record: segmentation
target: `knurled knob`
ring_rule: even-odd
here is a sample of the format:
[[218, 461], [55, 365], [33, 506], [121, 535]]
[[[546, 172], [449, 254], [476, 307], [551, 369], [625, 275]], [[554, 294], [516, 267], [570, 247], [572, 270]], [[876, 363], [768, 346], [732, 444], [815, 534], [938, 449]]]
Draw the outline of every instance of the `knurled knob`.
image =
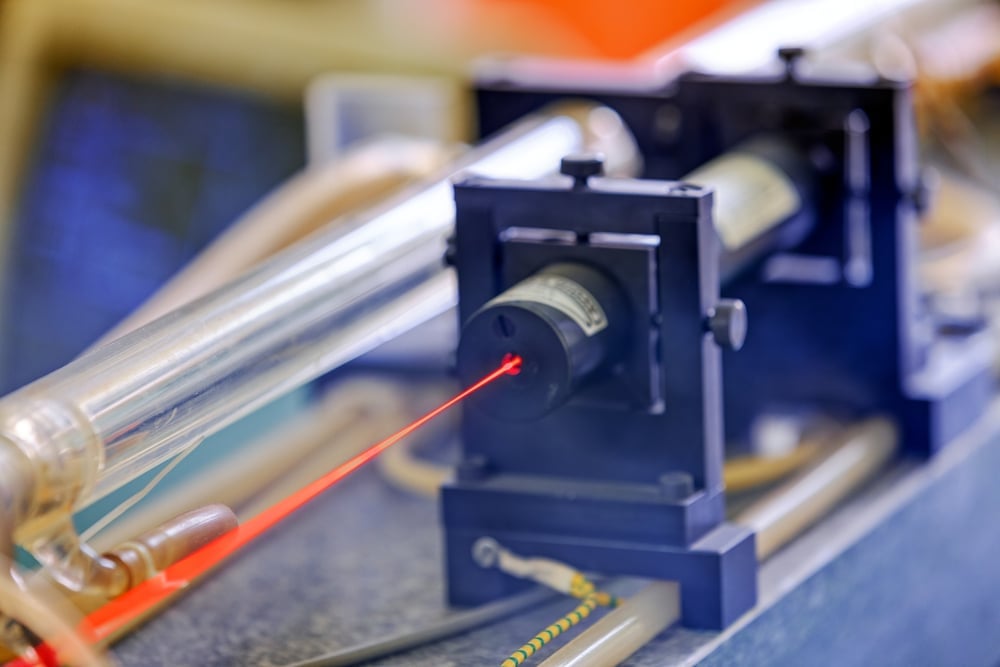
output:
[[724, 348], [732, 350], [739, 350], [745, 342], [748, 325], [747, 311], [744, 302], [738, 299], [723, 299], [708, 313], [708, 326], [717, 344]]
[[561, 161], [560, 169], [561, 173], [574, 179], [574, 187], [584, 187], [590, 177], [602, 175], [604, 170], [604, 156], [598, 153], [578, 153], [565, 156]]

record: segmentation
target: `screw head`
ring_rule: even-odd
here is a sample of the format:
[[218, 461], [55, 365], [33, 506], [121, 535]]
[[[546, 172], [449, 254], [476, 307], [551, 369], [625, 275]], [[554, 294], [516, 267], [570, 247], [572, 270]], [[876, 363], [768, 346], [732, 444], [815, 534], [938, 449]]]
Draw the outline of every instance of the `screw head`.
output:
[[481, 537], [473, 544], [472, 551], [472, 556], [474, 561], [482, 568], [491, 568], [496, 566], [499, 560], [501, 548], [498, 542], [494, 539], [490, 537]]
[[456, 480], [460, 482], [470, 482], [481, 481], [485, 479], [489, 476], [489, 461], [484, 457], [480, 455], [474, 455], [461, 461], [456, 468], [455, 475]]
[[786, 46], [778, 49], [777, 54], [779, 59], [784, 63], [787, 77], [792, 78], [795, 74], [795, 67], [798, 61], [806, 54], [806, 50], [802, 47]]
[[588, 178], [601, 175], [604, 171], [604, 156], [598, 153], [574, 153], [566, 156], [561, 160], [560, 171], [563, 175], [571, 176], [575, 180], [574, 187], [580, 187], [585, 186]]
[[747, 309], [744, 303], [738, 299], [723, 299], [708, 313], [708, 328], [711, 332], [716, 343], [722, 347], [735, 351], [741, 349], [745, 342], [748, 325]]
[[780, 59], [785, 62], [793, 61], [804, 56], [806, 52], [803, 47], [789, 46], [778, 48], [777, 54]]
[[661, 492], [664, 498], [671, 501], [681, 501], [690, 496], [694, 491], [694, 485], [693, 478], [690, 474], [680, 471], [674, 471], [660, 475], [659, 480]]

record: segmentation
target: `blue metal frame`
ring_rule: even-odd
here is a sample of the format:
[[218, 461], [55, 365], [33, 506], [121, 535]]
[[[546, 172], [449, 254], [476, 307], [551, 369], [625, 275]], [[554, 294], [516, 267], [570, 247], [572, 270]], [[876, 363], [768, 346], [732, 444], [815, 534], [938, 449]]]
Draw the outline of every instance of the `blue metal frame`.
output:
[[[537, 420], [517, 421], [492, 416], [473, 399], [463, 415], [463, 459], [458, 480], [442, 490], [450, 600], [456, 604], [476, 604], [522, 588], [525, 583], [479, 566], [472, 559], [472, 544], [485, 535], [520, 553], [560, 559], [587, 570], [655, 577], [681, 581], [684, 622], [694, 627], [723, 628], [754, 605], [756, 597], [756, 559], [752, 532], [724, 523], [720, 350], [704, 323], [719, 301], [717, 241], [711, 218], [711, 191], [669, 182], [593, 179], [584, 187], [565, 177], [529, 183], [469, 178], [457, 184], [456, 264], [459, 278], [460, 314], [464, 322], [488, 300], [545, 266], [561, 262], [580, 262], [600, 269], [628, 287], [633, 350], [645, 346], [650, 353], [630, 356], [617, 370], [585, 383], [567, 403]], [[525, 228], [573, 233], [574, 242], [530, 241], [509, 232]], [[601, 232], [641, 235], [639, 242], [598, 240]], [[691, 484], [680, 494], [671, 482], [679, 475]]]
[[817, 224], [810, 236], [791, 253], [774, 254], [723, 286], [723, 294], [745, 301], [752, 323], [743, 352], [726, 355], [724, 364], [726, 428], [731, 440], [745, 439], [752, 419], [765, 410], [808, 407], [846, 415], [886, 411], [899, 419], [908, 452], [927, 457], [963, 431], [983, 411], [995, 386], [990, 369], [991, 346], [981, 321], [958, 327], [936, 321], [923, 300], [917, 278], [917, 226], [923, 195], [909, 84], [873, 78], [831, 81], [807, 80], [796, 75], [793, 62], [784, 76], [729, 78], [689, 75], [656, 89], [568, 89], [555, 82], [548, 86], [522, 84], [510, 77], [481, 82], [478, 94], [481, 131], [487, 135], [520, 116], [563, 98], [588, 98], [615, 108], [635, 135], [644, 156], [647, 178], [679, 178], [751, 137], [774, 134], [794, 142], [815, 164]]

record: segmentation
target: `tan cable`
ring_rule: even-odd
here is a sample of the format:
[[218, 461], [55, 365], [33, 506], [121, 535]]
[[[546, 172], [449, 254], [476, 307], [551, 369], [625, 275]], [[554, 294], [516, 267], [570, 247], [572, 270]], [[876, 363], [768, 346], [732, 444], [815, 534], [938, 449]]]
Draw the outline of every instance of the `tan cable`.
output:
[[807, 439], [786, 454], [778, 456], [750, 456], [728, 459], [724, 467], [724, 479], [726, 491], [732, 493], [746, 491], [776, 482], [817, 459], [823, 451], [822, 443]]
[[[776, 482], [816, 460], [823, 452], [822, 443], [807, 440], [790, 452], [780, 456], [749, 456], [732, 459], [726, 462], [724, 470], [725, 487], [728, 492], [740, 492], [750, 490]], [[422, 496], [437, 496], [441, 486], [451, 477], [451, 467], [422, 460], [414, 451], [420, 441], [415, 440], [403, 443], [382, 455], [377, 462], [377, 466], [386, 480], [398, 488]]]

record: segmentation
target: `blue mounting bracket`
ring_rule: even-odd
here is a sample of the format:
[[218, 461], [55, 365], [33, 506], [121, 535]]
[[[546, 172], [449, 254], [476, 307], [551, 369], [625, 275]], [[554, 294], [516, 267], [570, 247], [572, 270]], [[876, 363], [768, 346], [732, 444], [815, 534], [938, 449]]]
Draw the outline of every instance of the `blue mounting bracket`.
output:
[[[484, 136], [547, 104], [567, 99], [590, 99], [616, 110], [635, 137], [645, 162], [645, 177], [678, 179], [754, 137], [778, 136], [795, 146], [810, 164], [816, 222], [811, 232], [794, 248], [767, 256], [721, 286], [723, 295], [744, 301], [753, 322], [743, 351], [726, 355], [724, 367], [725, 424], [730, 441], [745, 440], [755, 417], [769, 410], [817, 409], [849, 418], [868, 413], [890, 414], [900, 422], [904, 449], [919, 457], [929, 456], [967, 429], [985, 409], [995, 389], [991, 364], [993, 345], [985, 326], [985, 316], [958, 323], [943, 320], [931, 310], [919, 281], [918, 225], [926, 196], [921, 174], [910, 84], [871, 76], [825, 80], [803, 77], [790, 59], [783, 74], [733, 77], [689, 74], [653, 87], [568, 87], [563, 81], [521, 80], [507, 72], [478, 82], [479, 125]], [[787, 49], [782, 56], [796, 58], [800, 53]]]
[[[717, 241], [711, 217], [711, 190], [681, 183], [598, 178], [575, 175], [524, 182], [466, 178], [455, 184], [457, 208], [455, 259], [459, 282], [459, 312], [465, 325], [458, 355], [459, 374], [470, 381], [491, 369], [505, 352], [521, 354], [525, 361], [521, 375], [493, 385], [472, 397], [463, 414], [463, 458], [456, 481], [442, 490], [450, 602], [457, 604], [480, 603], [522, 588], [525, 583], [474, 562], [473, 546], [479, 538], [491, 537], [521, 555], [554, 557], [586, 571], [656, 577], [680, 581], [684, 622], [692, 627], [722, 629], [755, 605], [757, 565], [752, 532], [724, 522], [721, 347], [738, 327], [719, 327], [717, 312], [731, 312], [719, 295]], [[554, 323], [563, 346], [542, 347], [538, 318]], [[533, 302], [533, 295], [569, 282], [573, 287], [548, 303]], [[574, 321], [558, 309], [592, 313], [601, 326]], [[573, 380], [558, 363], [588, 365], [583, 379]], [[540, 274], [549, 278], [545, 286], [524, 287]]]

